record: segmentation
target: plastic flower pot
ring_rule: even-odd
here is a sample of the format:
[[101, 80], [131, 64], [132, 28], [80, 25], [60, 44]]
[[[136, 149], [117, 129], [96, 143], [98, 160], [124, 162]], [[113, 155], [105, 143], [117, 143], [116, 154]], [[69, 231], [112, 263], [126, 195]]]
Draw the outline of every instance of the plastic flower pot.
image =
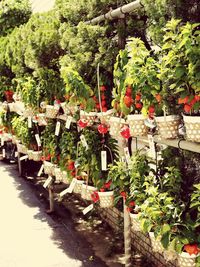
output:
[[35, 161], [40, 161], [42, 156], [42, 151], [33, 151], [32, 154], [32, 160]]
[[55, 171], [56, 182], [60, 183], [61, 181], [62, 183], [63, 178], [63, 174], [60, 168], [58, 166], [57, 168], [56, 166]]
[[200, 142], [200, 117], [198, 116], [183, 116], [185, 126], [186, 130], [186, 139], [189, 141], [196, 142]]
[[44, 163], [44, 173], [49, 175], [53, 175], [53, 172], [54, 166], [51, 162], [45, 161], [44, 161], [43, 165]]
[[136, 214], [130, 213], [131, 223], [131, 229], [136, 232], [141, 232], [141, 229], [139, 219], [138, 221], [139, 214]]
[[140, 136], [145, 136], [147, 133], [147, 128], [144, 122], [145, 119], [143, 115], [139, 114], [135, 114], [131, 115], [128, 115], [127, 117], [127, 121], [129, 125], [130, 131], [131, 136], [135, 137]]
[[180, 253], [182, 254], [178, 254], [178, 266], [183, 267], [196, 267], [196, 259], [200, 254], [194, 255], [196, 254], [189, 255], [189, 253], [185, 252]]
[[155, 119], [157, 124], [158, 132], [161, 138], [168, 139], [174, 139], [178, 137], [180, 121], [180, 117], [176, 115], [171, 115], [167, 116], [157, 117]]
[[92, 200], [91, 195], [94, 191], [97, 191], [97, 188], [93, 186], [89, 186], [85, 184], [82, 184], [81, 193], [81, 197], [84, 199], [89, 201]]
[[149, 236], [151, 241], [152, 249], [154, 252], [163, 253], [164, 249], [159, 239], [160, 239], [159, 237], [155, 238], [155, 236], [153, 232], [149, 232]]
[[100, 207], [103, 208], [110, 208], [114, 206], [114, 191], [110, 191], [106, 192], [98, 192], [100, 202], [98, 203], [100, 203]]
[[58, 113], [59, 109], [57, 106], [49, 105], [47, 105], [46, 108], [46, 117], [49, 118], [53, 119], [56, 118]]

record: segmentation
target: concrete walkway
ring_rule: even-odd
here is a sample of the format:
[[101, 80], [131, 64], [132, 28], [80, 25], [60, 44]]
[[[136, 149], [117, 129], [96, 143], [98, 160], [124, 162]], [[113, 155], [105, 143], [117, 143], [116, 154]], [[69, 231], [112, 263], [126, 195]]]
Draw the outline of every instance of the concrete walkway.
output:
[[[45, 209], [30, 187], [24, 179], [19, 177], [15, 166], [5, 164], [0, 161], [0, 209], [1, 213], [0, 220], [0, 267], [75, 267], [92, 266], [105, 267], [106, 265], [102, 262], [90, 262], [89, 257], [90, 253], [87, 249], [84, 256], [84, 250], [80, 251], [77, 241], [73, 239], [73, 231], [69, 237], [62, 225], [54, 221], [50, 216], [45, 213]], [[81, 247], [85, 247], [83, 243]], [[87, 242], [85, 245], [88, 248]]]

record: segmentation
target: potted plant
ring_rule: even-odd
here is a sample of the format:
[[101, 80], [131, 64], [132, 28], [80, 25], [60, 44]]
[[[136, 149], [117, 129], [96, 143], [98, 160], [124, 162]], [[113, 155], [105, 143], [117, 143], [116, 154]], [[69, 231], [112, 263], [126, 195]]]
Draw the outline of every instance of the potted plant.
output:
[[[164, 36], [164, 44], [162, 48], [163, 53], [161, 65], [161, 70], [159, 76], [163, 84], [163, 95], [170, 95], [169, 103], [173, 104], [178, 114], [183, 113], [186, 127], [187, 139], [193, 141], [198, 141], [199, 135], [198, 123], [196, 124], [195, 120], [198, 120], [199, 108], [200, 104], [199, 99], [199, 79], [197, 74], [198, 72], [199, 63], [197, 59], [197, 53], [199, 44], [197, 40], [198, 36], [198, 30], [197, 25], [188, 23], [184, 25], [181, 25], [181, 21], [173, 19], [166, 24], [166, 32]], [[190, 121], [191, 119], [191, 123], [187, 123]]]

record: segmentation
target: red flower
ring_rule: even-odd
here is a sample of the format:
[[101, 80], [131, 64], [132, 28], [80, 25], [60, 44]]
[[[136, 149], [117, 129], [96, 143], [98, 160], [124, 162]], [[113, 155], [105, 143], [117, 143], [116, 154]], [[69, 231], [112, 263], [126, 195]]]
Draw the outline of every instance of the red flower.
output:
[[96, 107], [99, 111], [100, 107], [100, 104], [98, 103], [97, 102]]
[[75, 168], [75, 164], [74, 161], [69, 161], [67, 167], [68, 170], [73, 170]]
[[101, 100], [105, 100], [106, 98], [106, 97], [103, 93], [101, 96]]
[[62, 102], [58, 99], [55, 99], [54, 104], [60, 104]]
[[133, 103], [134, 102], [131, 96], [128, 96], [126, 95], [123, 100], [124, 104], [128, 107], [132, 107], [131, 106]]
[[186, 104], [184, 106], [184, 110], [187, 114], [188, 113], [190, 112], [192, 107], [190, 106], [192, 105]]
[[142, 109], [143, 105], [141, 102], [135, 104], [136, 109], [140, 109], [138, 110]]
[[193, 255], [191, 254], [197, 255], [198, 254], [200, 249], [199, 249], [197, 244], [186, 244], [188, 245], [184, 245], [184, 250], [188, 253], [190, 254], [188, 255]]
[[188, 102], [189, 98], [189, 96], [184, 97], [186, 98], [179, 98], [178, 100], [178, 104], [186, 104]]
[[123, 191], [120, 193], [120, 197], [121, 195], [125, 200], [126, 198], [126, 193], [127, 192]]
[[46, 160], [50, 160], [51, 159], [51, 155], [49, 153], [46, 157]]
[[134, 201], [130, 201], [129, 203], [129, 207], [134, 207], [135, 206], [135, 202]]
[[127, 211], [130, 212], [132, 211], [132, 208], [131, 207], [127, 207]]
[[160, 94], [156, 94], [155, 97], [158, 103], [160, 103], [162, 99], [162, 98]]
[[105, 112], [107, 111], [107, 107], [102, 107], [102, 111]]
[[112, 181], [111, 180], [109, 181], [108, 182], [104, 184], [104, 188], [107, 189], [109, 189], [111, 185]]
[[78, 122], [78, 126], [81, 128], [83, 128], [87, 127], [87, 121], [83, 120], [79, 120]]
[[106, 134], [108, 131], [108, 127], [104, 124], [100, 124], [98, 127], [98, 129], [99, 133], [104, 134]]
[[45, 161], [45, 156], [42, 156], [41, 159], [41, 161]]
[[101, 102], [102, 106], [102, 107], [106, 107], [106, 101], [104, 100]]
[[131, 96], [132, 94], [132, 89], [130, 85], [126, 88], [126, 96]]
[[154, 106], [150, 106], [148, 111], [150, 112], [148, 113], [154, 113], [155, 111], [155, 110]]
[[130, 134], [130, 130], [128, 126], [124, 126], [121, 131], [120, 133], [122, 137], [125, 137], [123, 138], [129, 139], [131, 135]]
[[135, 100], [138, 101], [142, 100], [141, 99], [141, 94], [137, 93], [139, 94], [136, 94]]
[[103, 85], [101, 86], [100, 87], [100, 91], [106, 91], [106, 87]]
[[99, 200], [99, 196], [97, 191], [95, 191], [91, 194], [91, 198], [94, 203], [97, 203]]
[[71, 176], [75, 177], [76, 175], [76, 171], [75, 170], [71, 172]]

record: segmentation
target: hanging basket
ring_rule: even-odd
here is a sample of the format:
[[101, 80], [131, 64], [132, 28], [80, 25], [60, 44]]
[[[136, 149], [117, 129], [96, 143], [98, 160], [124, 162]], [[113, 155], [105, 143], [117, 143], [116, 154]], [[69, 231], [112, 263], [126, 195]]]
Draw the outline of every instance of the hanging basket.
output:
[[21, 144], [18, 143], [17, 145], [17, 149], [19, 153], [26, 154], [27, 154], [28, 149], [27, 148], [25, 145]]
[[196, 267], [196, 259], [200, 254], [196, 255], [189, 255], [188, 253], [184, 252], [182, 252], [182, 253], [178, 255], [178, 266], [181, 267]]
[[153, 232], [149, 232], [149, 236], [151, 241], [152, 249], [154, 252], [163, 253], [164, 249], [158, 237], [156, 239], [154, 234]]
[[62, 181], [63, 183], [68, 185], [69, 183], [70, 185], [71, 180], [69, 179], [68, 174], [66, 171], [62, 171]]
[[168, 262], [168, 261], [172, 262], [176, 262], [177, 261], [177, 257], [178, 255], [175, 250], [174, 250], [170, 248], [166, 249], [168, 250], [165, 249], [163, 253], [163, 255], [166, 261]]
[[52, 162], [44, 161], [44, 173], [48, 175], [53, 175], [54, 164], [50, 163]]
[[46, 117], [48, 118], [55, 119], [57, 116], [59, 109], [57, 106], [49, 105], [47, 105], [46, 108]]
[[26, 118], [35, 116], [34, 115], [34, 111], [30, 108], [25, 108], [24, 112], [23, 110], [23, 116]]
[[85, 181], [76, 179], [76, 183], [74, 188], [73, 191], [73, 192], [77, 194], [81, 194], [82, 190], [82, 186], [84, 182]]
[[36, 115], [39, 127], [40, 126], [46, 126], [47, 125], [47, 121], [46, 118], [45, 113], [41, 113]]
[[156, 120], [158, 131], [161, 138], [168, 139], [173, 139], [177, 138], [179, 133], [180, 117], [175, 115], [169, 115], [171, 116], [167, 116], [157, 117], [155, 118]]
[[88, 113], [82, 110], [80, 112], [80, 117], [81, 121], [82, 119], [87, 121], [87, 125], [90, 126], [92, 126], [94, 123], [96, 119], [97, 115], [97, 113], [95, 112], [90, 112]]
[[110, 119], [114, 113], [114, 109], [111, 109], [105, 112], [101, 112], [97, 113], [98, 118], [100, 119], [101, 123], [109, 125], [109, 124]]
[[93, 199], [91, 199], [91, 195], [94, 191], [98, 191], [96, 190], [98, 189], [93, 186], [89, 186], [85, 184], [82, 184], [81, 195], [82, 198], [89, 201]]
[[110, 191], [106, 192], [98, 192], [100, 203], [100, 207], [103, 208], [110, 208], [114, 206], [114, 191]]
[[63, 178], [63, 173], [59, 167], [57, 167], [56, 166], [55, 171], [56, 182], [60, 182], [58, 183], [62, 182]]
[[140, 223], [138, 218], [139, 214], [136, 214], [130, 213], [131, 223], [131, 229], [135, 232], [141, 232], [141, 228]]
[[123, 126], [124, 126], [125, 122], [125, 120], [121, 118], [117, 117], [111, 117], [109, 122], [110, 126], [110, 135], [113, 136], [118, 136], [120, 135], [120, 131]]
[[134, 114], [132, 115], [128, 115], [127, 120], [127, 121], [129, 124], [130, 132], [131, 136], [135, 137], [140, 136], [145, 136], [147, 133], [147, 128], [144, 122], [145, 119], [143, 115], [139, 114]]
[[196, 142], [200, 142], [200, 117], [198, 116], [183, 116], [185, 126], [186, 130], [186, 139], [189, 141]]
[[42, 153], [42, 151], [33, 151], [32, 154], [32, 160], [35, 161], [41, 161]]
[[28, 159], [31, 160], [33, 159], [33, 153], [32, 155], [33, 151], [34, 150], [27, 150]]

